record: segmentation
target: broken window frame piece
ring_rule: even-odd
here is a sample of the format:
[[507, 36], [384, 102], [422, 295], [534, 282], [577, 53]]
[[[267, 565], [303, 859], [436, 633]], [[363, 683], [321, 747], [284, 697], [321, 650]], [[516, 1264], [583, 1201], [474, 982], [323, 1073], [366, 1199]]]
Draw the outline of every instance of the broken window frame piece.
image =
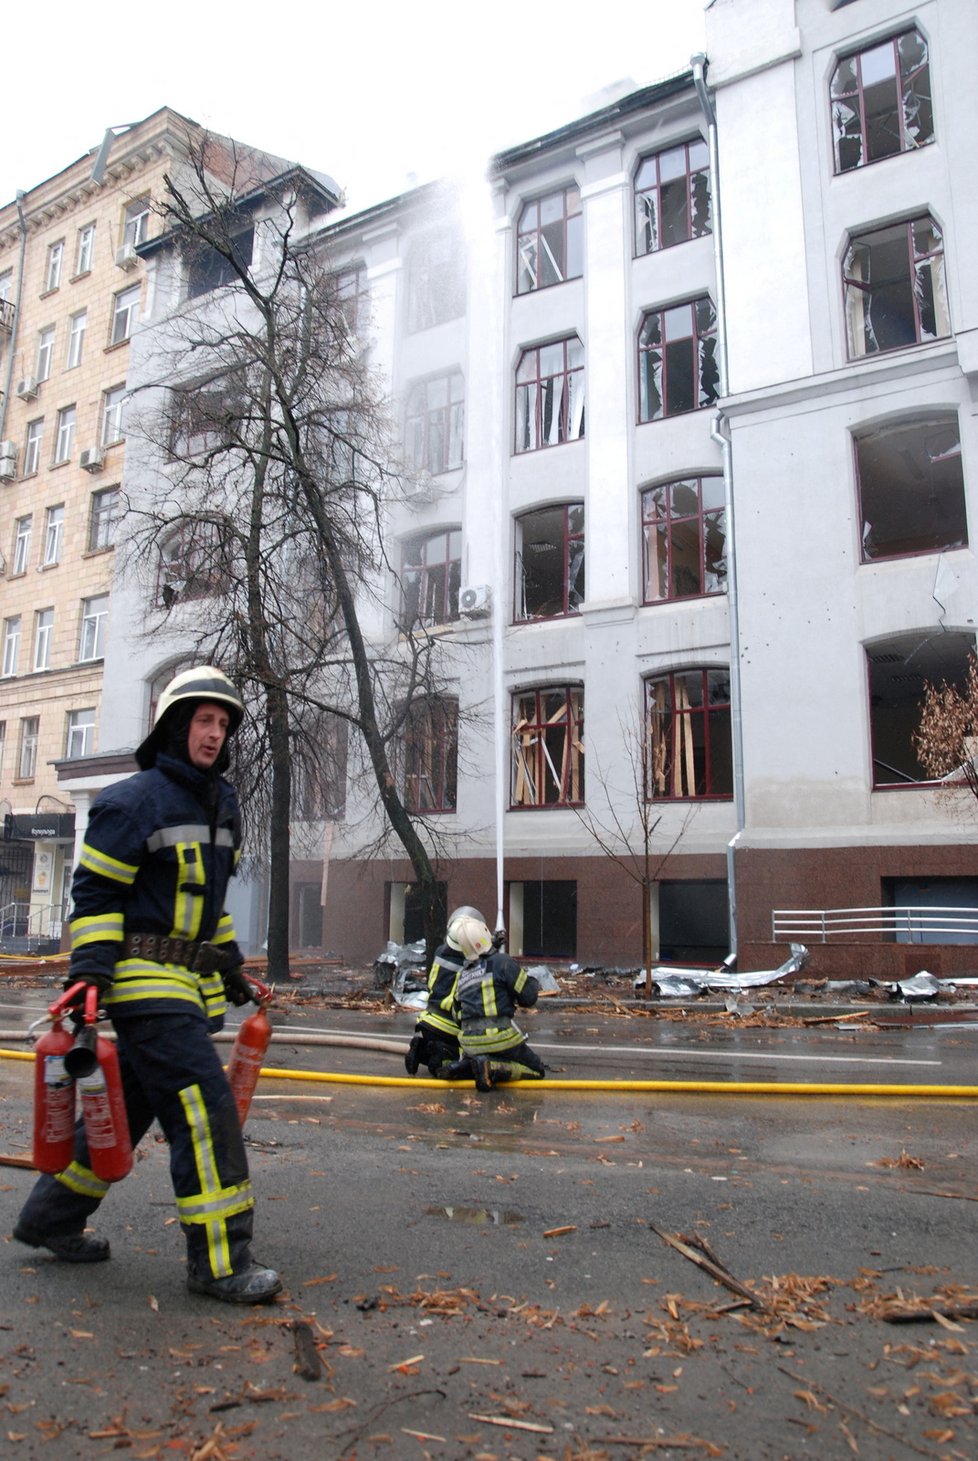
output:
[[464, 251], [454, 230], [443, 229], [428, 233], [414, 242], [410, 250], [408, 263], [407, 314], [407, 333], [417, 333], [462, 316], [465, 310], [465, 282], [462, 270]]
[[584, 348], [579, 338], [574, 335], [545, 344], [524, 349], [517, 364], [515, 398], [515, 450], [517, 454], [580, 439], [585, 435], [585, 401]]
[[850, 360], [946, 338], [951, 334], [942, 235], [930, 215], [924, 215], [851, 236], [843, 262], [843, 285]]
[[583, 275], [583, 214], [579, 188], [572, 186], [546, 194], [525, 204], [518, 219], [516, 237], [517, 296], [552, 286]]
[[583, 502], [540, 508], [516, 520], [514, 581], [516, 596], [515, 623], [580, 613], [585, 595], [585, 511]]
[[645, 680], [645, 712], [647, 725], [645, 800], [730, 800], [733, 794], [730, 685], [729, 669], [723, 668], [679, 670]]
[[416, 471], [425, 471], [434, 476], [459, 468], [463, 463], [464, 377], [460, 371], [455, 370], [416, 382], [410, 388], [407, 399], [405, 426], [405, 452], [407, 460]]
[[652, 604], [726, 592], [727, 578], [726, 555], [726, 508], [723, 478], [719, 474], [678, 479], [647, 488], [641, 494], [643, 583], [643, 604]]
[[584, 805], [584, 691], [582, 686], [564, 685], [543, 687], [514, 693], [512, 701], [511, 809], [544, 809]]
[[861, 559], [865, 563], [966, 547], [969, 542], [959, 423], [955, 413], [938, 414], [891, 421], [854, 435], [855, 473], [861, 525]]
[[708, 146], [700, 136], [689, 141], [643, 157], [639, 163], [634, 182], [634, 251], [638, 257], [710, 234], [712, 230], [711, 199]]
[[408, 711], [403, 732], [403, 755], [404, 759], [403, 796], [406, 809], [414, 815], [455, 812], [457, 804], [458, 721], [458, 701], [445, 695], [414, 700]]
[[933, 143], [935, 137], [927, 41], [915, 27], [839, 59], [829, 86], [836, 175]]
[[969, 656], [975, 653], [975, 634], [931, 627], [891, 636], [864, 646], [866, 661], [866, 686], [872, 767], [872, 790], [898, 790], [932, 783], [919, 759], [913, 737], [920, 724], [925, 683], [953, 685], [963, 691], [966, 685]]
[[428, 628], [458, 620], [458, 606], [461, 577], [461, 528], [449, 528], [417, 536], [405, 543], [402, 550], [400, 628], [405, 632], [418, 625]]
[[719, 381], [716, 353], [716, 309], [708, 295], [697, 299], [646, 312], [643, 317], [638, 341], [639, 389], [639, 423], [650, 422], [708, 407], [717, 401]]

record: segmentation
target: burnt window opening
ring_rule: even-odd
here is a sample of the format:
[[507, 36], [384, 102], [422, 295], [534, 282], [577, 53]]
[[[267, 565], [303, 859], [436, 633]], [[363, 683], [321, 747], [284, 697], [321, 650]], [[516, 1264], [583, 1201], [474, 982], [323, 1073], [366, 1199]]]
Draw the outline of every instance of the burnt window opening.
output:
[[455, 812], [457, 802], [458, 724], [458, 705], [455, 699], [447, 697], [431, 697], [415, 701], [409, 708], [403, 731], [403, 752], [404, 764], [403, 793], [406, 810], [414, 814]]
[[249, 225], [234, 232], [228, 241], [231, 257], [203, 241], [195, 242], [187, 248], [187, 298], [192, 299], [226, 286], [240, 282], [239, 270], [245, 272], [249, 270], [253, 261], [254, 241], [254, 225]]
[[515, 408], [516, 432], [515, 452], [520, 453], [583, 438], [585, 429], [584, 352], [581, 341], [575, 336], [522, 351], [517, 367]]
[[918, 756], [914, 736], [919, 727], [926, 684], [953, 686], [964, 692], [967, 683], [968, 657], [975, 652], [975, 635], [934, 629], [878, 641], [866, 649], [873, 788], [912, 785], [930, 780]]
[[210, 519], [187, 519], [171, 529], [160, 542], [157, 581], [157, 604], [168, 610], [177, 603], [226, 593], [230, 586], [232, 574], [232, 554], [229, 527], [224, 523]]
[[515, 585], [517, 597], [514, 619], [521, 621], [579, 613], [585, 597], [585, 565], [584, 504], [572, 504], [539, 510], [522, 516], [516, 523]]
[[647, 604], [725, 592], [727, 583], [725, 498], [723, 479], [719, 475], [681, 479], [647, 489], [642, 493], [643, 602]]
[[404, 546], [402, 558], [400, 627], [406, 632], [416, 625], [427, 627], [455, 621], [459, 616], [458, 604], [461, 574], [461, 529], [451, 529], [414, 538]]
[[733, 791], [730, 687], [729, 671], [725, 669], [678, 671], [646, 680], [646, 800], [730, 799]]
[[641, 256], [707, 235], [711, 232], [711, 204], [708, 147], [701, 137], [643, 158], [636, 173], [634, 191], [635, 254]]
[[929, 215], [852, 236], [844, 259], [843, 278], [850, 359], [933, 341], [950, 335], [942, 234]]
[[584, 804], [584, 693], [582, 687], [562, 686], [517, 693], [513, 698], [511, 806], [515, 808], [538, 808]]
[[716, 357], [716, 314], [711, 299], [704, 298], [644, 314], [639, 337], [639, 421], [648, 422], [685, 413], [712, 405], [717, 399], [719, 378]]
[[552, 286], [583, 275], [583, 221], [580, 192], [576, 187], [569, 187], [541, 197], [525, 205], [518, 220], [516, 245], [517, 267], [517, 295]]
[[244, 384], [228, 377], [206, 383], [191, 383], [172, 391], [169, 420], [169, 450], [177, 459], [199, 458], [225, 450], [240, 441], [248, 410]]
[[422, 331], [462, 316], [465, 309], [465, 281], [462, 265], [464, 253], [458, 236], [450, 230], [432, 233], [415, 243], [409, 255], [408, 272], [407, 328], [410, 333]]
[[461, 467], [463, 458], [464, 379], [460, 372], [454, 371], [415, 384], [408, 393], [405, 430], [405, 447], [407, 459], [414, 469], [436, 475]]
[[830, 91], [837, 174], [930, 144], [935, 137], [927, 43], [918, 30], [912, 29], [840, 60], [833, 74]]
[[854, 444], [862, 530], [861, 550], [863, 562], [915, 554], [938, 552], [968, 545], [968, 533], [959, 426], [955, 417], [936, 417], [890, 424], [856, 436]]

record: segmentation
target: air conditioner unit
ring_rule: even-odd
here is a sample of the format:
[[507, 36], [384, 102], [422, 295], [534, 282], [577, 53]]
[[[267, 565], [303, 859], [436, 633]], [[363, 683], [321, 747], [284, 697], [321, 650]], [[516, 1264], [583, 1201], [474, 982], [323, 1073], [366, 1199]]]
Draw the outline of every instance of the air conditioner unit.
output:
[[422, 470], [414, 477], [404, 482], [403, 487], [403, 494], [406, 502], [420, 505], [431, 504], [441, 495], [432, 475]]
[[491, 612], [491, 590], [489, 585], [464, 586], [460, 591], [459, 598], [459, 611], [462, 616], [470, 618], [479, 618], [488, 616]]
[[10, 481], [16, 476], [16, 456], [0, 456], [0, 480], [5, 481]]
[[38, 393], [39, 385], [38, 381], [34, 377], [27, 376], [18, 381], [15, 388], [15, 393], [18, 398], [29, 401], [35, 399]]
[[100, 449], [95, 447], [82, 450], [79, 459], [79, 464], [84, 470], [94, 473], [101, 471], [104, 464], [103, 455]]
[[128, 271], [136, 268], [139, 262], [136, 254], [134, 245], [127, 242], [116, 251], [115, 260], [117, 267]]

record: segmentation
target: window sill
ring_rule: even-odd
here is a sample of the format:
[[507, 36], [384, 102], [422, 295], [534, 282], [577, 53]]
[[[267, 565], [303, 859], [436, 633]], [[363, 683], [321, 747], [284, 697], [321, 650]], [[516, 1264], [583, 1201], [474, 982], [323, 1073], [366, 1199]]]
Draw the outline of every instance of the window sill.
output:
[[129, 344], [131, 340], [131, 336], [127, 336], [120, 340], [112, 342], [104, 348], [103, 354], [112, 353]]
[[72, 285], [90, 276], [91, 272], [91, 268], [72, 275], [67, 282]]

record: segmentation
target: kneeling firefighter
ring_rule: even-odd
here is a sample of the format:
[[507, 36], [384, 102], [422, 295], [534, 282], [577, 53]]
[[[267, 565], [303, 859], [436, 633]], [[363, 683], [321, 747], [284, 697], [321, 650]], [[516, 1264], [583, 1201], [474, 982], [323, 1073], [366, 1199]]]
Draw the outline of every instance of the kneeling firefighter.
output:
[[471, 906], [460, 906], [449, 916], [446, 932], [446, 942], [439, 946], [427, 978], [427, 1004], [419, 1018], [404, 1062], [409, 1075], [415, 1075], [423, 1063], [433, 1078], [447, 1079], [448, 1067], [460, 1057], [459, 1028], [454, 1009], [456, 985], [465, 957], [457, 938], [457, 930], [462, 918], [472, 918], [484, 924], [483, 916]]
[[[240, 815], [236, 792], [220, 773], [229, 765], [228, 742], [241, 724], [245, 709], [239, 691], [221, 670], [205, 665], [179, 674], [162, 691], [151, 731], [135, 753], [141, 771], [101, 792], [93, 804], [72, 886], [70, 973], [65, 988], [93, 986], [115, 1029], [125, 1105], [133, 1147], [157, 1119], [169, 1145], [171, 1177], [187, 1251], [189, 1291], [233, 1303], [266, 1302], [282, 1289], [277, 1272], [254, 1261], [251, 1252], [254, 1201], [236, 1104], [209, 1032], [222, 1027], [228, 1001], [241, 1006], [253, 997], [224, 901], [240, 853]], [[73, 1160], [63, 1172], [39, 1178], [20, 1215], [13, 1237], [68, 1262], [96, 1262], [109, 1258], [109, 1241], [84, 1230], [109, 1188], [91, 1169], [83, 1124], [78, 1122]]]
[[539, 983], [510, 956], [494, 950], [493, 938], [482, 919], [465, 915], [455, 925], [454, 935], [464, 958], [455, 989], [455, 1012], [459, 1025], [460, 1059], [445, 1072], [447, 1079], [474, 1078], [478, 1090], [487, 1091], [506, 1081], [523, 1078], [544, 1079], [545, 1064], [527, 1043], [524, 1035], [512, 1018], [517, 1006], [530, 1007], [537, 1003]]

